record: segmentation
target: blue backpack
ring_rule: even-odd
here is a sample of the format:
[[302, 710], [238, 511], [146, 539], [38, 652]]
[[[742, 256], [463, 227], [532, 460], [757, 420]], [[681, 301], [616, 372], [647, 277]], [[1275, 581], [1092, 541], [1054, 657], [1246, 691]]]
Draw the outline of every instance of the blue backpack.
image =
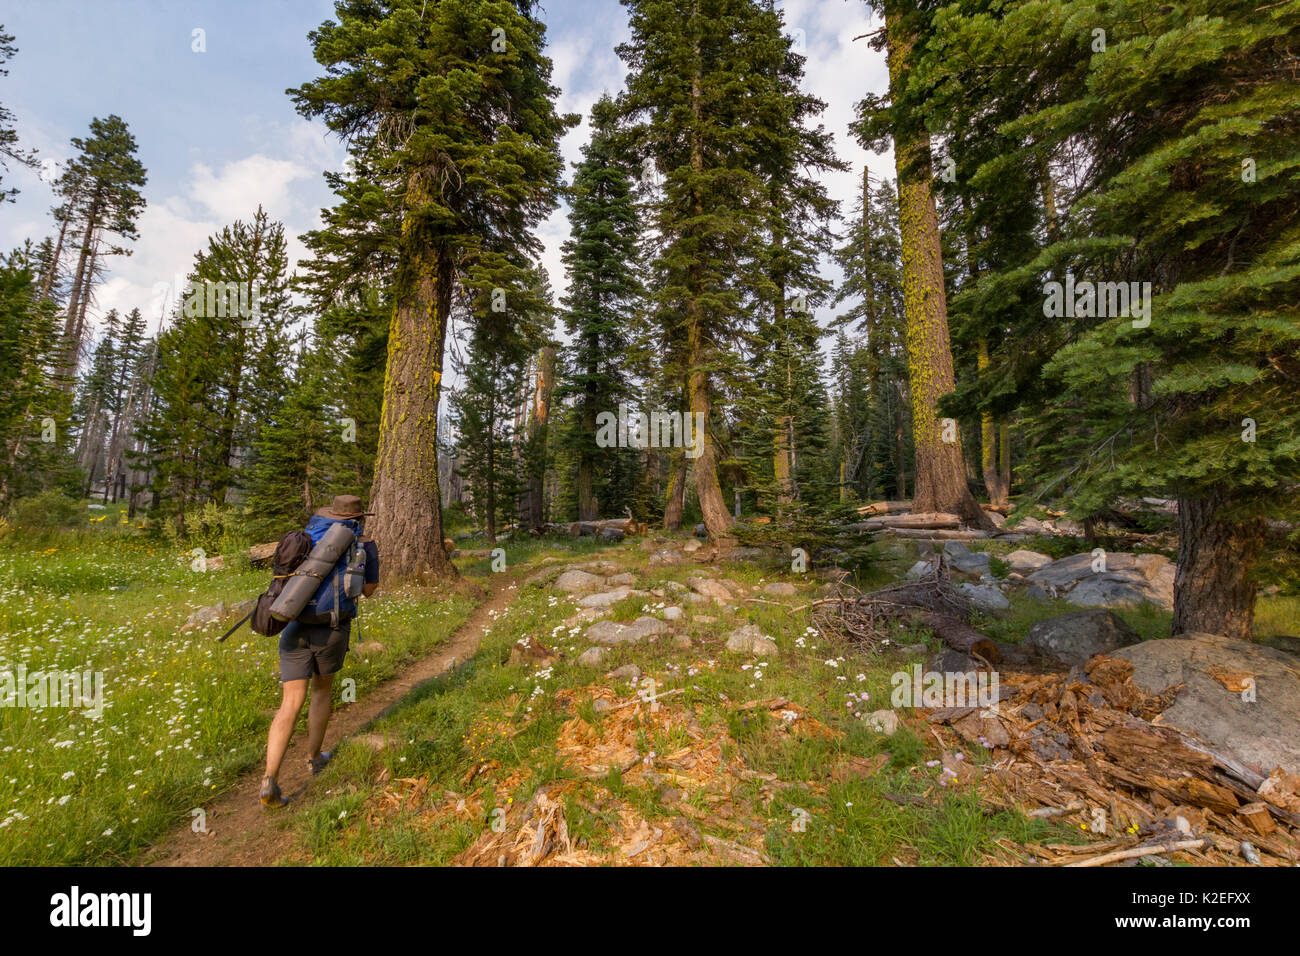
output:
[[358, 540], [362, 531], [360, 523], [350, 519], [332, 519], [317, 515], [312, 517], [304, 529], [314, 547], [333, 524], [343, 524], [353, 531], [354, 539], [331, 571], [322, 581], [318, 589], [298, 617], [306, 623], [328, 623], [336, 627], [357, 615], [356, 597], [360, 595], [360, 582], [364, 576], [365, 549]]

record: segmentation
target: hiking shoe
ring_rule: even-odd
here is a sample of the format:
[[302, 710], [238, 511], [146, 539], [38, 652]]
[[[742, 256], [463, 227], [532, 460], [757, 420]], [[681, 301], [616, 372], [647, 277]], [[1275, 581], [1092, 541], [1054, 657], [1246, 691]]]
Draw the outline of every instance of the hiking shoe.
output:
[[275, 780], [269, 776], [263, 778], [259, 797], [263, 806], [271, 809], [281, 808], [287, 805], [289, 801], [283, 796], [280, 788]]
[[310, 770], [313, 775], [319, 774], [325, 767], [332, 758], [332, 752], [326, 752], [322, 751], [318, 757], [314, 758], [309, 757], [308, 760]]

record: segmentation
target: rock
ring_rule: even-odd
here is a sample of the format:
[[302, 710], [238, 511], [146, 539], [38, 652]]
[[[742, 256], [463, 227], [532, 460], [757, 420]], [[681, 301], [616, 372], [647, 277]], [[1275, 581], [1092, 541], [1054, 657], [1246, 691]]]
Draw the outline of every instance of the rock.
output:
[[625, 587], [619, 587], [610, 591], [598, 592], [584, 596], [577, 602], [580, 606], [585, 608], [608, 607], [627, 597], [633, 593], [631, 588]]
[[566, 571], [559, 576], [553, 584], [557, 589], [570, 594], [587, 592], [603, 586], [604, 578], [584, 571], [575, 569]]
[[731, 547], [725, 554], [725, 559], [730, 562], [745, 563], [770, 560], [774, 556], [770, 549], [748, 546]]
[[916, 580], [921, 578], [930, 573], [934, 568], [933, 562], [928, 560], [922, 560], [915, 563], [906, 573], [905, 578], [909, 580]]
[[955, 570], [968, 573], [979, 573], [988, 572], [990, 565], [990, 555], [985, 552], [970, 552], [961, 541], [945, 541], [944, 546], [944, 551], [950, 565]]
[[732, 592], [722, 583], [709, 578], [693, 577], [687, 579], [686, 584], [699, 594], [712, 600], [717, 604], [721, 605], [731, 602], [733, 598]]
[[917, 643], [908, 645], [898, 646], [897, 649], [899, 653], [911, 655], [914, 654], [924, 654], [928, 652], [929, 648], [925, 643]]
[[668, 621], [675, 621], [681, 619], [684, 613], [681, 607], [675, 606], [668, 606], [663, 610], [664, 619]]
[[382, 643], [370, 641], [372, 642], [362, 642], [357, 645], [355, 649], [356, 653], [363, 655], [378, 655], [386, 652], [386, 648]]
[[755, 656], [765, 656], [778, 654], [778, 648], [774, 641], [763, 634], [760, 628], [751, 624], [738, 628], [731, 633], [725, 645], [727, 650], [738, 653], [749, 653]]
[[1035, 533], [1043, 533], [1047, 528], [1042, 521], [1032, 516], [1025, 516], [1015, 522], [1013, 526], [1015, 530], [1032, 534]]
[[624, 531], [620, 529], [611, 527], [606, 527], [597, 532], [596, 536], [598, 540], [608, 543], [614, 543], [621, 542], [626, 536]]
[[635, 681], [639, 679], [641, 675], [640, 669], [634, 664], [628, 664], [620, 667], [611, 672], [610, 676], [616, 679]]
[[1140, 637], [1124, 621], [1108, 610], [1094, 609], [1069, 613], [1038, 622], [1031, 626], [1024, 644], [1046, 661], [1067, 666], [1082, 665], [1095, 654], [1109, 654], [1121, 648], [1138, 643]]
[[956, 590], [967, 598], [976, 608], [986, 611], [995, 611], [1004, 610], [1010, 608], [1010, 603], [997, 587], [990, 585], [976, 585], [966, 582], [956, 585]]
[[891, 737], [897, 730], [899, 726], [899, 719], [895, 711], [882, 709], [874, 711], [864, 718], [867, 725], [878, 732]]
[[[1151, 693], [1160, 693], [1172, 685], [1184, 683], [1170, 707], [1161, 714], [1158, 722], [1197, 735], [1214, 747], [1230, 751], [1245, 763], [1257, 765], [1265, 774], [1279, 766], [1289, 773], [1300, 775], [1300, 661], [1286, 652], [1217, 635], [1195, 633], [1147, 642], [1118, 651], [1114, 654], [1134, 663], [1133, 683]], [[1242, 681], [1250, 676], [1254, 678], [1254, 692]]]
[[555, 660], [557, 656], [554, 651], [532, 637], [520, 639], [514, 644], [508, 662], [513, 665], [531, 663], [543, 668]]
[[764, 593], [774, 596], [785, 597], [796, 596], [797, 590], [795, 586], [787, 582], [771, 582], [764, 587]]
[[577, 659], [577, 663], [582, 666], [596, 668], [602, 666], [604, 659], [609, 655], [610, 651], [607, 647], [596, 646], [590, 648], [582, 653]]
[[582, 608], [575, 614], [566, 619], [563, 623], [564, 628], [570, 628], [584, 624], [588, 624], [601, 618], [607, 613], [607, 610], [602, 608]]
[[707, 538], [708, 534], [706, 526], [704, 523], [699, 523], [694, 526], [693, 533], [697, 538]]
[[[1168, 558], [1157, 554], [1132, 554], [1116, 552], [1105, 555], [1104, 565], [1090, 553], [1076, 554], [1044, 565], [1028, 575], [1028, 580], [1047, 594], [1062, 597], [1079, 606], [1090, 607], [1132, 606], [1147, 601], [1168, 609], [1173, 607], [1173, 588], [1176, 568]], [[1105, 570], [1094, 570], [1094, 563]]]
[[693, 647], [693, 641], [687, 634], [676, 634], [673, 638], [673, 642], [674, 646], [680, 649], [687, 649]]
[[977, 671], [986, 666], [980, 661], [962, 652], [952, 648], [944, 648], [928, 657], [926, 664], [926, 670], [945, 674], [952, 673], [964, 673]]
[[663, 567], [678, 566], [685, 563], [683, 556], [679, 552], [669, 549], [659, 549], [650, 555], [647, 564], [650, 567]]
[[192, 613], [182, 626], [181, 631], [183, 632], [198, 628], [221, 620], [227, 616], [229, 612], [224, 602], [219, 602], [215, 605], [202, 608]]
[[635, 585], [636, 579], [634, 575], [626, 572], [609, 577], [606, 582], [611, 585], [622, 586], [630, 586]]
[[254, 599], [250, 599], [244, 601], [238, 602], [229, 608], [229, 615], [233, 617], [240, 618], [252, 612], [256, 606], [258, 600]]
[[1262, 639], [1261, 643], [1265, 644], [1278, 650], [1286, 652], [1295, 655], [1300, 655], [1300, 637], [1289, 636], [1285, 635], [1277, 635], [1272, 637]]
[[636, 643], [646, 638], [664, 633], [667, 629], [664, 623], [654, 618], [644, 616], [629, 624], [621, 624], [611, 621], [599, 621], [586, 631], [586, 638], [596, 644], [613, 645], [623, 643]]
[[1047, 555], [1025, 549], [1018, 549], [1007, 555], [1004, 559], [1010, 567], [1010, 571], [1022, 575], [1026, 575], [1044, 566], [1052, 563], [1053, 559]]
[[703, 545], [700, 540], [693, 538], [685, 543], [682, 548], [682, 551], [686, 553], [693, 553], [699, 550]]

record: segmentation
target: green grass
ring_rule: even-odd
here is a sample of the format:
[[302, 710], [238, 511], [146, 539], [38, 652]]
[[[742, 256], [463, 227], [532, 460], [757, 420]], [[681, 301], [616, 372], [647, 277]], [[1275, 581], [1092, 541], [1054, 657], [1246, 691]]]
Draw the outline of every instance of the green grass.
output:
[[[20, 534], [6, 540], [0, 559], [0, 674], [24, 664], [29, 672], [102, 671], [106, 704], [98, 720], [83, 709], [64, 707], [0, 707], [0, 865], [123, 863], [206, 805], [264, 757], [266, 727], [280, 699], [277, 641], [244, 628], [223, 645], [215, 640], [233, 620], [184, 633], [179, 630], [191, 611], [223, 601], [229, 604], [256, 596], [269, 582], [268, 572], [238, 565], [209, 572], [191, 570], [191, 556], [134, 533], [123, 533], [106, 519], [102, 530], [27, 540]], [[459, 594], [381, 593], [363, 611], [353, 637], [383, 643], [387, 651], [368, 660], [352, 652], [341, 676], [355, 680], [357, 698], [445, 639], [469, 614], [472, 602]]]
[[[391, 742], [381, 753], [349, 744], [324, 781], [331, 793], [295, 822], [303, 852], [319, 863], [445, 865], [478, 838], [490, 824], [492, 810], [525, 802], [545, 783], [574, 781], [564, 805], [572, 839], [596, 853], [614, 845], [619, 802], [660, 827], [681, 812], [649, 778], [611, 772], [596, 781], [576, 780], [577, 770], [556, 757], [556, 739], [564, 722], [575, 716], [596, 728], [604, 718], [588, 701], [566, 711], [556, 701], [557, 691], [596, 682], [629, 695], [631, 686], [602, 675], [629, 662], [660, 682], [660, 692], [679, 691], [669, 706], [691, 714], [706, 737], [726, 732], [725, 756], [780, 781], [775, 799], [756, 782], [743, 781], [729, 793], [732, 820], [748, 820], [766, 833], [765, 848], [775, 864], [888, 864], [895, 855], [912, 862], [957, 865], [979, 862], [1002, 836], [1017, 841], [1064, 835], [1061, 826], [1029, 821], [1014, 813], [987, 811], [970, 795], [937, 787], [938, 771], [925, 766], [928, 744], [905, 727], [889, 738], [872, 731], [858, 715], [889, 704], [892, 672], [911, 662], [896, 654], [871, 659], [855, 648], [835, 646], [810, 626], [803, 593], [784, 606], [740, 603], [734, 613], [718, 607], [692, 608], [684, 627], [696, 646], [682, 650], [669, 641], [617, 646], [598, 671], [575, 665], [587, 641], [560, 626], [576, 605], [540, 587], [522, 589], [508, 613], [498, 618], [477, 655], [453, 673], [418, 690], [371, 729]], [[421, 806], [383, 813], [378, 824], [340, 804], [340, 794], [364, 794], [377, 807], [398, 778], [427, 778], [429, 791]], [[739, 709], [745, 700], [780, 696], [796, 702], [808, 717], [838, 732], [833, 736], [792, 736], [766, 709]], [[781, 652], [764, 662], [731, 655], [721, 647], [732, 628], [753, 622], [777, 641]], [[566, 655], [545, 671], [507, 663], [514, 641], [531, 634]], [[685, 732], [649, 726], [636, 737], [636, 749], [647, 759], [690, 745]], [[831, 778], [833, 767], [851, 757], [871, 757], [888, 753], [886, 767], [868, 779], [836, 784]], [[748, 586], [779, 578], [803, 583], [807, 579], [755, 567], [726, 566], [721, 574]], [[637, 585], [646, 589], [701, 573], [697, 567], [642, 569]], [[475, 819], [434, 811], [456, 797], [479, 802]], [[887, 793], [918, 794], [931, 790], [932, 807], [899, 806], [883, 797]], [[612, 609], [618, 617], [638, 616], [649, 601], [634, 597]], [[678, 795], [698, 811], [712, 806], [703, 790]], [[735, 834], [707, 819], [695, 821], [703, 832], [734, 840]], [[466, 774], [486, 761], [498, 764], [465, 787]], [[796, 833], [790, 826], [795, 809], [808, 813], [806, 828]], [[625, 549], [608, 554], [622, 563], [641, 556]]]

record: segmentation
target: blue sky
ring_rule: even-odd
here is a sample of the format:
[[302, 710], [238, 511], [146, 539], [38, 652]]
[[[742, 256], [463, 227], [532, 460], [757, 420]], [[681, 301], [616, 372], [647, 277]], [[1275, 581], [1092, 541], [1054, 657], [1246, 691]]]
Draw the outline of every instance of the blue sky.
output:
[[[15, 115], [22, 146], [38, 148], [41, 159], [61, 161], [70, 156], [70, 137], [85, 135], [91, 117], [118, 113], [132, 129], [149, 176], [134, 255], [112, 260], [94, 303], [93, 314], [139, 306], [157, 317], [166, 285], [184, 273], [208, 236], [233, 220], [252, 216], [259, 203], [287, 225], [294, 262], [304, 253], [296, 236], [318, 224], [320, 209], [332, 202], [321, 172], [342, 169], [344, 150], [322, 125], [300, 119], [284, 91], [318, 75], [306, 34], [333, 14], [333, 0], [12, 0], [0, 14], [19, 51], [0, 80], [0, 99]], [[782, 4], [790, 32], [803, 31], [808, 88], [829, 104], [823, 120], [852, 171], [827, 178], [828, 189], [850, 209], [857, 195], [864, 161], [882, 175], [892, 176], [892, 157], [869, 156], [847, 132], [855, 103], [866, 91], [882, 92], [888, 81], [883, 56], [853, 38], [878, 26], [861, 0], [788, 0]], [[584, 114], [602, 93], [621, 90], [625, 71], [613, 48], [628, 36], [624, 10], [617, 0], [544, 0], [542, 7], [562, 110]], [[36, 171], [11, 168], [4, 178], [23, 190], [16, 203], [0, 206], [0, 243], [6, 249], [53, 233], [52, 194]], [[562, 207], [543, 226], [544, 262], [559, 293], [567, 286], [558, 255], [568, 225]], [[564, 139], [565, 159], [575, 162], [587, 134], [585, 122]], [[194, 52], [196, 30], [202, 30], [203, 52]]]

